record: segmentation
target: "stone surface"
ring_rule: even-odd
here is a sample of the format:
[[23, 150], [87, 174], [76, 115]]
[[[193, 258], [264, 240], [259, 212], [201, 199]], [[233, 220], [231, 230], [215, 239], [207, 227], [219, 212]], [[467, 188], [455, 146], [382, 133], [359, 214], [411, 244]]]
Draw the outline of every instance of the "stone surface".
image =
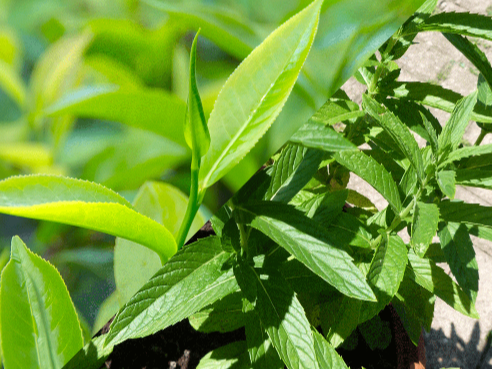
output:
[[[483, 354], [487, 335], [492, 329], [492, 243], [473, 237], [480, 277], [479, 290], [476, 307], [480, 315], [480, 320], [474, 320], [455, 311], [441, 300], [436, 300], [434, 319], [430, 333], [425, 333], [428, 368], [456, 367], [469, 368], [492, 368], [492, 349]], [[416, 44], [397, 62], [401, 68], [400, 80], [438, 83], [444, 87], [466, 95], [475, 91], [478, 77], [478, 70], [439, 33], [424, 33], [417, 36], [415, 40]], [[474, 12], [492, 16], [492, 0], [441, 0], [438, 4], [439, 11]], [[459, 187], [456, 192], [456, 198], [471, 203], [477, 203], [492, 207], [492, 191], [480, 189]], [[378, 209], [383, 209], [387, 204], [383, 197], [364, 181], [356, 176], [351, 176], [349, 187], [366, 195]], [[352, 78], [343, 88], [355, 102], [361, 103], [361, 94], [366, 89]], [[467, 129], [463, 139], [473, 145], [481, 130], [472, 122]], [[474, 40], [490, 60], [492, 60], [492, 43], [481, 40]], [[430, 109], [443, 126], [449, 117], [448, 113]], [[492, 134], [485, 137], [483, 143], [492, 143]], [[407, 241], [409, 235], [402, 235]]]

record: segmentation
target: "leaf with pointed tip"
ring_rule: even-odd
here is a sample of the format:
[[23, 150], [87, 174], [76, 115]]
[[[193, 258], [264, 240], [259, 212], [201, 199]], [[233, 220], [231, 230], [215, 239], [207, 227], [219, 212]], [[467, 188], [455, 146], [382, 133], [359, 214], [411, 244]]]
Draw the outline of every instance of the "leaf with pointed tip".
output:
[[477, 101], [477, 90], [468, 96], [457, 102], [457, 103], [452, 113], [450, 118], [444, 127], [443, 130], [438, 139], [439, 151], [440, 156], [445, 158], [448, 154], [457, 148], [461, 141], [466, 128], [471, 118], [471, 114]]
[[476, 226], [492, 228], [492, 207], [488, 207], [477, 204], [466, 203], [462, 201], [444, 201], [439, 204], [440, 213], [443, 220], [447, 222], [452, 222], [463, 223]]
[[251, 365], [248, 354], [246, 341], [237, 341], [218, 348], [213, 350], [204, 356], [197, 365], [197, 369], [247, 369], [251, 368]]
[[186, 146], [183, 134], [183, 126], [186, 110], [185, 102], [176, 96], [162, 90], [142, 89], [144, 88], [132, 89], [109, 85], [83, 87], [63, 96], [50, 106], [45, 109], [44, 114], [54, 117], [70, 114], [78, 117], [91, 118], [119, 122], [137, 128], [156, 133], [181, 145]]
[[408, 257], [411, 266], [408, 270], [410, 278], [418, 284], [440, 298], [446, 303], [457, 311], [472, 318], [478, 319], [479, 317], [474, 304], [466, 294], [444, 271], [444, 270], [428, 259], [418, 257], [410, 250]]
[[439, 187], [444, 195], [446, 195], [449, 199], [453, 200], [455, 195], [456, 189], [456, 182], [455, 178], [456, 176], [456, 172], [452, 170], [445, 171], [439, 171], [437, 174], [437, 182]]
[[285, 365], [284, 364], [275, 348], [274, 348], [265, 328], [256, 313], [250, 314], [246, 323], [245, 330], [250, 360], [253, 368], [276, 369], [283, 369]]
[[424, 256], [436, 233], [438, 226], [439, 214], [439, 210], [436, 204], [430, 203], [417, 202], [415, 206], [412, 227], [411, 240], [410, 242], [415, 251], [420, 257]]
[[442, 249], [452, 272], [461, 287], [472, 301], [475, 303], [477, 296], [479, 285], [478, 265], [475, 256], [474, 248], [467, 229], [465, 225], [451, 222], [440, 226], [439, 237]]
[[313, 333], [315, 349], [317, 361], [320, 369], [346, 369], [348, 368], [341, 356], [337, 352], [317, 330], [313, 329]]
[[245, 218], [251, 219], [250, 225], [266, 235], [294, 256], [307, 267], [345, 295], [358, 299], [371, 301], [375, 298], [362, 273], [353, 263], [350, 255], [339, 247], [328, 242], [327, 231], [312, 220], [290, 206], [279, 203], [265, 202], [258, 202], [237, 207], [245, 214]]
[[62, 223], [94, 230], [121, 237], [142, 244], [156, 252], [164, 261], [175, 253], [177, 249], [174, 237], [165, 227], [145, 216], [135, 211], [125, 199], [116, 193], [100, 185], [81, 180], [47, 175], [33, 175], [27, 176], [12, 177], [0, 182], [0, 213]]
[[302, 145], [305, 147], [321, 150], [327, 152], [331, 152], [349, 150], [357, 150], [356, 146], [348, 140], [343, 137], [340, 133], [336, 132], [333, 128], [325, 126], [324, 124], [315, 122], [311, 120], [299, 128], [299, 129], [289, 140], [290, 142]]
[[492, 170], [468, 169], [456, 170], [456, 184], [460, 185], [465, 186], [477, 187], [487, 189], [492, 189]]
[[200, 189], [203, 191], [221, 178], [245, 156], [265, 133], [279, 114], [291, 91], [312, 44], [316, 33], [322, 0], [317, 0], [288, 21], [275, 31], [245, 59], [227, 81], [217, 99], [208, 123], [211, 139], [211, 146], [202, 163], [199, 174]]
[[200, 158], [206, 154], [210, 145], [210, 136], [204, 114], [201, 99], [198, 90], [196, 80], [196, 49], [198, 37], [200, 31], [198, 31], [192, 45], [190, 55], [189, 91], [184, 129], [184, 134], [186, 142], [192, 151], [192, 169], [199, 169]]
[[111, 325], [105, 344], [107, 346], [115, 345], [127, 339], [143, 337], [152, 334], [186, 318], [208, 305], [239, 289], [231, 269], [226, 266], [232, 254], [223, 250], [219, 237], [208, 237], [186, 246], [171, 258], [132, 298], [118, 313]]
[[320, 305], [320, 316], [322, 329], [330, 345], [336, 348], [344, 342], [357, 327], [359, 323], [359, 318], [361, 311], [362, 301], [339, 295], [335, 295], [331, 300]]
[[371, 157], [368, 156], [361, 151], [348, 151], [336, 153], [334, 156], [337, 162], [356, 174], [366, 181], [386, 199], [395, 212], [399, 213], [401, 210], [401, 202], [397, 186], [390, 174], [384, 167]]
[[54, 266], [28, 250], [20, 238], [16, 236], [12, 239], [11, 250], [11, 259], [2, 272], [0, 292], [2, 307], [0, 314], [3, 361], [5, 368], [60, 368], [82, 348], [83, 344], [82, 333], [75, 309], [71, 300], [67, 289], [60, 275]]
[[485, 144], [478, 146], [471, 146], [460, 148], [450, 153], [443, 163], [441, 163], [440, 167], [453, 162], [466, 158], [474, 156], [479, 156], [483, 154], [492, 154], [492, 144]]
[[340, 122], [360, 117], [364, 115], [364, 113], [355, 102], [345, 99], [341, 99], [331, 98], [308, 120], [307, 124], [321, 124], [324, 126], [332, 126]]
[[479, 14], [475, 14], [464, 12], [463, 13], [449, 12], [439, 13], [428, 18], [417, 26], [417, 31], [435, 31], [445, 33], [451, 33], [474, 37], [483, 38], [492, 41], [492, 19], [487, 16]]
[[363, 302], [359, 319], [359, 323], [365, 322], [380, 312], [391, 300], [396, 293], [404, 276], [405, 268], [407, 264], [407, 250], [405, 244], [399, 236], [390, 234], [385, 237], [376, 250], [368, 272], [367, 277], [369, 284], [375, 293], [377, 298], [377, 303], [367, 302]]
[[67, 362], [63, 368], [68, 369], [95, 368], [101, 368], [107, 358], [112, 352], [114, 346], [109, 346], [105, 347], [104, 342], [108, 334], [104, 334], [94, 338], [81, 349]]

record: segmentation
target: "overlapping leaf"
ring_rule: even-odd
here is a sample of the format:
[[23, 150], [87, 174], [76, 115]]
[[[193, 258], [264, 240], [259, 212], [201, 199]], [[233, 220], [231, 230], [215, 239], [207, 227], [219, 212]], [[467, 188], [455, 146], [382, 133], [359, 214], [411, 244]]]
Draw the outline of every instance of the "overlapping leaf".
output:
[[423, 257], [429, 246], [432, 242], [432, 240], [436, 233], [438, 226], [439, 214], [439, 210], [436, 204], [430, 203], [417, 202], [415, 206], [412, 227], [411, 244], [417, 254], [421, 257]]
[[315, 348], [316, 356], [318, 363], [319, 368], [324, 369], [346, 369], [348, 368], [341, 356], [335, 350], [317, 330], [313, 329], [313, 333]]
[[466, 203], [461, 201], [447, 201], [439, 203], [440, 212], [442, 219], [448, 222], [464, 223], [470, 225], [482, 227], [492, 228], [492, 207], [488, 207], [477, 204]]

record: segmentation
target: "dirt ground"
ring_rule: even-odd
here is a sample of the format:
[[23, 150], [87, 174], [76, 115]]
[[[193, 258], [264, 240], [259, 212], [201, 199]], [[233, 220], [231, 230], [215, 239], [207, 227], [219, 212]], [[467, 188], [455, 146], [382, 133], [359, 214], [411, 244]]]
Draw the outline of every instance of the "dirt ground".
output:
[[[480, 315], [480, 320], [474, 320], [459, 314], [440, 300], [436, 301], [433, 325], [430, 333], [425, 333], [427, 356], [427, 367], [432, 368], [452, 367], [473, 368], [492, 368], [492, 349], [485, 353], [486, 336], [492, 329], [492, 243], [474, 237], [474, 242], [480, 277], [479, 291], [476, 307]], [[416, 44], [397, 62], [402, 70], [399, 80], [427, 82], [434, 82], [464, 95], [470, 94], [476, 89], [479, 71], [438, 32], [420, 33], [415, 40]], [[492, 16], [492, 0], [441, 0], [438, 4], [439, 11], [480, 13]], [[472, 203], [478, 203], [492, 207], [492, 191], [473, 188], [460, 187], [456, 192], [456, 198]], [[360, 178], [353, 177], [348, 186], [370, 197], [380, 210], [388, 204], [379, 194]], [[360, 103], [364, 88], [352, 79], [343, 87], [351, 97]], [[464, 140], [473, 144], [481, 131], [473, 121], [465, 133]], [[490, 60], [492, 60], [492, 43], [481, 40], [474, 40]], [[430, 109], [443, 126], [449, 117], [448, 113]], [[485, 137], [483, 144], [492, 143], [492, 133]]]

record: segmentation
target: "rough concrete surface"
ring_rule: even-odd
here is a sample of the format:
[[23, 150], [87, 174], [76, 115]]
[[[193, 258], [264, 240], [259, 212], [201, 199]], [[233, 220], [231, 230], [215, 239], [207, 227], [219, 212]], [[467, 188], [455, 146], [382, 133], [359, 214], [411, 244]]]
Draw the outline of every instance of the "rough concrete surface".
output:
[[[473, 237], [480, 277], [479, 290], [476, 307], [480, 315], [480, 320], [474, 320], [455, 311], [440, 299], [436, 300], [434, 319], [430, 333], [424, 333], [427, 353], [427, 368], [453, 367], [472, 368], [479, 366], [492, 369], [492, 349], [483, 354], [487, 335], [492, 329], [492, 243]], [[444, 87], [466, 95], [474, 91], [477, 85], [478, 73], [476, 68], [439, 33], [430, 32], [419, 34], [415, 40], [416, 44], [397, 62], [401, 68], [400, 80], [438, 83]], [[439, 11], [473, 12], [492, 16], [492, 0], [441, 0], [438, 4]], [[456, 192], [456, 198], [471, 203], [478, 203], [492, 207], [492, 191], [473, 188], [459, 187]], [[388, 204], [377, 192], [360, 178], [352, 176], [349, 187], [362, 193], [371, 199], [378, 209], [382, 209]], [[360, 103], [362, 92], [366, 89], [352, 79], [343, 87], [349, 96]], [[465, 133], [464, 140], [473, 144], [481, 131], [473, 121]], [[481, 40], [474, 40], [486, 55], [492, 62], [492, 43]], [[430, 109], [443, 126], [449, 117], [448, 113]], [[492, 143], [492, 134], [488, 134], [482, 143]], [[409, 235], [402, 235], [407, 241]]]

